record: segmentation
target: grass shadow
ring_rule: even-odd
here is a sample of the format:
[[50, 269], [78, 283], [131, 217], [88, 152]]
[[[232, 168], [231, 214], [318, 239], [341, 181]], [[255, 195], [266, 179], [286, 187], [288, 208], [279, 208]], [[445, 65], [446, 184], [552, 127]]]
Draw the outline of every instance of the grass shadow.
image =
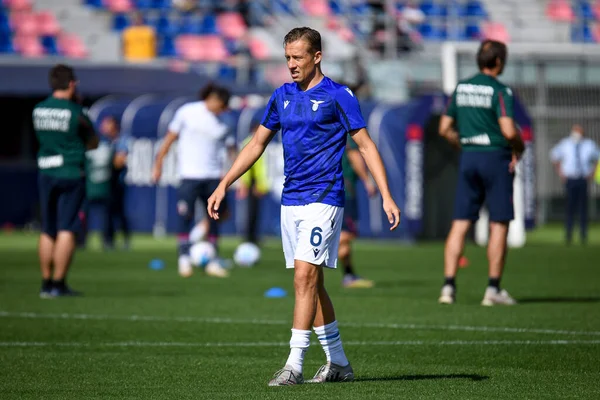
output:
[[490, 377], [481, 375], [473, 374], [426, 374], [422, 375], [404, 375], [384, 377], [372, 377], [358, 378], [354, 381], [361, 382], [386, 381], [408, 381], [431, 380], [459, 379], [464, 379], [474, 381], [482, 381], [490, 379]]
[[518, 303], [593, 303], [600, 302], [600, 297], [532, 297], [530, 298], [524, 298], [518, 299]]

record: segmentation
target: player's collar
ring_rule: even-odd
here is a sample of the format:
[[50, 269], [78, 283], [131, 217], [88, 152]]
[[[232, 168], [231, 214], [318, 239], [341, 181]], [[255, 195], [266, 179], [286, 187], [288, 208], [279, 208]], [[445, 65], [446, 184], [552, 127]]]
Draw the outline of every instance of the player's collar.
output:
[[314, 86], [313, 87], [306, 90], [302, 90], [300, 86], [297, 82], [295, 82], [296, 90], [299, 92], [306, 93], [310, 92], [319, 87], [323, 84], [326, 79], [328, 79], [327, 76], [323, 75], [323, 77], [319, 83], [318, 83]]

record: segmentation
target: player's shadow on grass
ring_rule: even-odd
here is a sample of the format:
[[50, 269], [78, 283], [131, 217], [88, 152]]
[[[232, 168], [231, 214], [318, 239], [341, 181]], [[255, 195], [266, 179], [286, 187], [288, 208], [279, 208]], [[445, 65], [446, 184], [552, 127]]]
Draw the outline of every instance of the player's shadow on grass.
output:
[[518, 303], [571, 303], [593, 303], [600, 302], [600, 297], [533, 297], [529, 298], [525, 298], [517, 299]]
[[431, 380], [460, 379], [475, 381], [482, 381], [490, 379], [490, 377], [481, 375], [473, 374], [431, 374], [429, 375], [426, 374], [422, 375], [404, 375], [384, 377], [371, 377], [357, 378], [354, 380], [358, 382], [381, 381], [408, 381]]

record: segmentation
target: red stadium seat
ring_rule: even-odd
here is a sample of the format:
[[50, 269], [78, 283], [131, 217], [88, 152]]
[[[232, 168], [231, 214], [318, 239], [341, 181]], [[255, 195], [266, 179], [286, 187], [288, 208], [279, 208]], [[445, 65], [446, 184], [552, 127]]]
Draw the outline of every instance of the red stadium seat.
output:
[[57, 42], [59, 53], [67, 57], [72, 58], [85, 58], [88, 56], [88, 52], [83, 42], [79, 36], [72, 34], [63, 34], [58, 37]]
[[496, 40], [505, 43], [509, 43], [510, 39], [508, 32], [503, 24], [498, 22], [488, 22], [483, 24], [483, 34], [484, 38]]
[[30, 11], [32, 8], [32, 4], [31, 0], [4, 0], [3, 4], [12, 11]]
[[251, 38], [248, 44], [250, 53], [254, 59], [261, 60], [270, 59], [270, 52], [268, 46], [264, 42], [257, 38]]
[[570, 3], [568, 0], [551, 0], [547, 5], [546, 10], [546, 14], [549, 19], [556, 21], [565, 21], [569, 22], [574, 21], [575, 15]]
[[110, 11], [114, 13], [125, 13], [130, 12], [134, 8], [131, 0], [105, 0], [105, 5], [108, 9]]
[[234, 39], [239, 39], [245, 36], [247, 32], [247, 27], [240, 13], [234, 12], [226, 12], [218, 15], [217, 18], [217, 27], [219, 31], [225, 38]]
[[14, 47], [16, 51], [24, 57], [31, 58], [38, 58], [44, 56], [44, 49], [38, 37], [31, 35], [19, 34], [14, 37], [13, 42]]
[[54, 36], [58, 35], [61, 29], [60, 25], [56, 17], [52, 12], [48, 11], [42, 11], [37, 14], [37, 19], [38, 27], [40, 35], [45, 36]]
[[214, 35], [207, 36], [195, 35], [180, 35], [176, 40], [175, 46], [178, 55], [180, 55], [184, 60], [193, 61], [207, 61], [218, 62], [225, 61], [228, 55], [228, 53], [221, 37]]
[[328, 16], [331, 14], [331, 10], [329, 4], [327, 0], [302, 0], [302, 6], [305, 11], [309, 16], [322, 17]]
[[32, 36], [39, 36], [39, 27], [37, 19], [35, 14], [25, 11], [24, 11], [11, 14], [11, 26], [13, 30], [19, 35]]

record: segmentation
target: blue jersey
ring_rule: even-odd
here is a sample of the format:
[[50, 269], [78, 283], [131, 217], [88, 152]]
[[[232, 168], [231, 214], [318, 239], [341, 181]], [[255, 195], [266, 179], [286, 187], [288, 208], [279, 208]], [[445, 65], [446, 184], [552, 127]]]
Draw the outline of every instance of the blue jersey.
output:
[[287, 206], [320, 203], [336, 206], [344, 206], [344, 186], [342, 166], [342, 158], [346, 144], [346, 137], [349, 132], [366, 126], [357, 100], [348, 88], [324, 77], [320, 83], [308, 90], [302, 91], [296, 83], [288, 83], [275, 90], [269, 101], [261, 124], [274, 132], [281, 129], [284, 154], [284, 170], [285, 180], [281, 204]]

